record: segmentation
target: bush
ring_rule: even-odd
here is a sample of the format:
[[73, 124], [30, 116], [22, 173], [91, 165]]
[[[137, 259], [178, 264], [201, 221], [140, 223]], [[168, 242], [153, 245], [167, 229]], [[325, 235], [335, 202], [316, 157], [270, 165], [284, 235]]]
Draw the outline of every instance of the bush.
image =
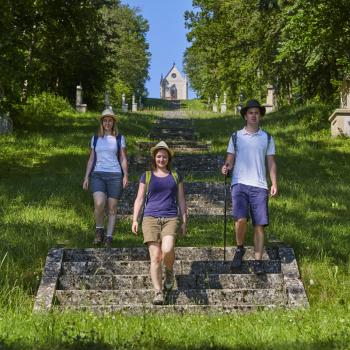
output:
[[74, 111], [68, 101], [64, 98], [48, 92], [41, 93], [41, 94], [29, 97], [25, 105], [20, 106], [14, 118], [16, 124], [25, 125], [33, 125], [39, 123], [37, 122], [43, 123], [51, 121], [55, 118], [59, 117], [63, 117], [69, 113], [73, 113]]

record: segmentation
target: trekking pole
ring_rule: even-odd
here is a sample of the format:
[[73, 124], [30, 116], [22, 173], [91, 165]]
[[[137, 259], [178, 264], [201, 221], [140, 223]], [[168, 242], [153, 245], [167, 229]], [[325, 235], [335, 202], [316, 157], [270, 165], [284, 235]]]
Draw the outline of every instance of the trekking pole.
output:
[[226, 261], [226, 248], [227, 224], [227, 187], [227, 180], [228, 174], [226, 175], [224, 175], [224, 261]]

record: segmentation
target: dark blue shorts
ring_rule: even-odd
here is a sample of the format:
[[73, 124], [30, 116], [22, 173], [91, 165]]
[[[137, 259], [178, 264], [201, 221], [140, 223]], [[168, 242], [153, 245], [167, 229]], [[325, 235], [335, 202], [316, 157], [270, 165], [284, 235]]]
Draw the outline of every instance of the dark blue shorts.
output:
[[99, 192], [103, 192], [106, 194], [107, 198], [111, 198], [120, 199], [122, 192], [123, 188], [122, 183], [122, 174], [120, 173], [97, 172], [93, 172], [91, 176], [91, 189], [92, 193]]
[[253, 225], [259, 225], [266, 226], [269, 224], [268, 203], [268, 190], [263, 188], [241, 184], [236, 184], [231, 187], [232, 205], [232, 213], [234, 220], [245, 218], [247, 219], [251, 216]]

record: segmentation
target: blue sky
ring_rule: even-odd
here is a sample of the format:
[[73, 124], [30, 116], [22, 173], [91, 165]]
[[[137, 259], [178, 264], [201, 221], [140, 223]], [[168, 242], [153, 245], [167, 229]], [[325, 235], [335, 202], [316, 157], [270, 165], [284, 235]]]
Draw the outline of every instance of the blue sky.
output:
[[[188, 45], [186, 38], [186, 30], [184, 26], [184, 11], [192, 9], [192, 0], [122, 0], [122, 3], [127, 4], [131, 7], [136, 7], [140, 9], [139, 13], [148, 20], [150, 29], [147, 35], [147, 39], [150, 46], [151, 58], [149, 75], [150, 79], [146, 84], [149, 93], [149, 97], [159, 97], [159, 85], [161, 73], [166, 74], [174, 62], [179, 70], [183, 73], [183, 66], [182, 64], [184, 51]], [[195, 97], [194, 93], [190, 90], [189, 98]]]

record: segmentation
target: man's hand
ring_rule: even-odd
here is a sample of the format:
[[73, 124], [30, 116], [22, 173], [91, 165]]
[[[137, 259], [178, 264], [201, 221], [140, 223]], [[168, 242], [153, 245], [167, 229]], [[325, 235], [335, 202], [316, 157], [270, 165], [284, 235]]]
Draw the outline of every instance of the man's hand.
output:
[[231, 169], [230, 168], [228, 163], [225, 163], [222, 168], [221, 171], [223, 175], [227, 176], [229, 173]]

